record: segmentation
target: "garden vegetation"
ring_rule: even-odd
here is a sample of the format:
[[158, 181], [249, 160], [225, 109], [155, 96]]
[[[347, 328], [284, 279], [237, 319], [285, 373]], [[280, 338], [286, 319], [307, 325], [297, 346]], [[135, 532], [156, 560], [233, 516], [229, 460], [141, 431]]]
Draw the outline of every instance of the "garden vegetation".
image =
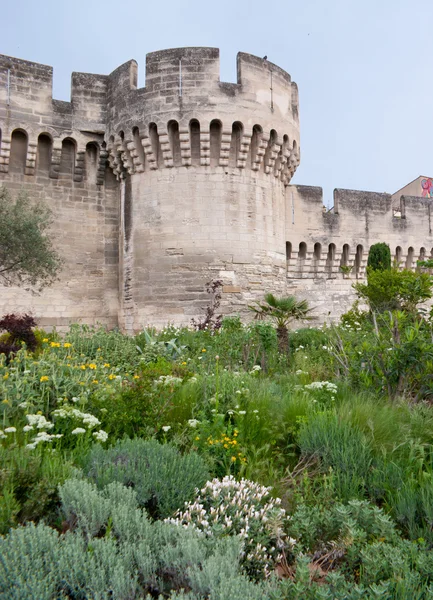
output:
[[[360, 301], [335, 326], [314, 326], [314, 310], [295, 299], [268, 297], [255, 308], [262, 318], [245, 324], [235, 317], [221, 319], [217, 313], [219, 285], [208, 286], [213, 303], [204, 320], [191, 328], [167, 327], [161, 331], [145, 330], [133, 338], [101, 328], [74, 325], [64, 337], [37, 329], [30, 316], [7, 315], [1, 320], [0, 389], [0, 599], [131, 599], [214, 600], [425, 599], [433, 597], [433, 316], [422, 303], [431, 296], [432, 280], [426, 265], [413, 274], [388, 264], [383, 247], [370, 264], [367, 283], [356, 286]], [[287, 329], [287, 323], [297, 316], [296, 329]]]

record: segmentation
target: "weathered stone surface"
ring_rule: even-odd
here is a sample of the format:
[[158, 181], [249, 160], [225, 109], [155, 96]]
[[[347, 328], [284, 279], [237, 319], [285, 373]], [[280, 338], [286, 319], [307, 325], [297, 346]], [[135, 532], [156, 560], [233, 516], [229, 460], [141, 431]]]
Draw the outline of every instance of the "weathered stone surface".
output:
[[214, 48], [181, 48], [150, 53], [146, 59], [146, 87], [137, 90], [137, 62], [129, 61], [109, 75], [72, 73], [71, 103], [52, 99], [52, 67], [0, 55], [0, 181], [14, 192], [24, 188], [32, 198], [45, 200], [52, 208], [56, 219], [51, 233], [66, 262], [60, 281], [38, 297], [14, 288], [0, 288], [0, 311], [32, 311], [43, 326], [63, 328], [70, 322], [103, 323], [133, 332], [148, 324], [189, 323], [209, 303], [204, 284], [214, 279], [223, 280], [222, 313], [248, 312], [247, 306], [268, 292], [305, 296], [316, 309], [314, 314], [321, 321], [337, 317], [353, 302], [352, 282], [363, 278], [369, 246], [378, 241], [388, 242], [395, 257], [412, 268], [420, 255], [429, 255], [433, 248], [430, 203], [426, 199], [403, 197], [397, 213], [389, 195], [336, 189], [334, 210], [324, 212], [321, 188], [289, 185], [299, 162], [298, 90], [288, 74], [276, 65], [248, 54], [239, 53], [237, 83], [219, 82], [219, 51]]

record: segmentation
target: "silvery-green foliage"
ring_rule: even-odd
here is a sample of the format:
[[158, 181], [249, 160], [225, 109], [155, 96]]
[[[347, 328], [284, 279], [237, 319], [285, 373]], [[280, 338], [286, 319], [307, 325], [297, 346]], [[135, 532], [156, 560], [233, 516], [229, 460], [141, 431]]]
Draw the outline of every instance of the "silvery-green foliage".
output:
[[94, 484], [84, 480], [69, 479], [63, 485], [59, 487], [59, 493], [62, 504], [62, 509], [66, 519], [71, 527], [78, 525], [84, 532], [90, 536], [97, 535], [107, 522], [110, 515], [110, 502], [99, 493]]
[[265, 588], [252, 582], [245, 576], [239, 574], [241, 542], [239, 538], [231, 537], [219, 540], [215, 546], [215, 553], [205, 560], [201, 566], [195, 565], [189, 568], [188, 573], [191, 587], [203, 598], [211, 598], [215, 600], [261, 600], [268, 597], [264, 593]]
[[393, 544], [377, 542], [366, 546], [361, 550], [360, 555], [362, 563], [362, 570], [361, 579], [364, 584], [378, 583], [383, 580], [400, 578], [402, 574], [409, 573], [413, 565], [417, 562], [420, 552], [417, 544], [414, 544], [406, 540], [401, 540], [399, 544]]
[[369, 542], [379, 539], [393, 542], [399, 539], [395, 524], [383, 510], [366, 501], [352, 500], [346, 504], [338, 503], [329, 508], [320, 505], [310, 506], [302, 504], [298, 506], [289, 522], [288, 528], [289, 534], [299, 540], [300, 547], [307, 551], [313, 551], [330, 542], [334, 542], [350, 533], [362, 543]]
[[[168, 597], [172, 591], [189, 590], [185, 598], [190, 600], [208, 597], [217, 600], [225, 598], [248, 600], [264, 599], [260, 589], [238, 572], [240, 539], [229, 538], [218, 543], [192, 528], [185, 528], [159, 521], [153, 523], [149, 521], [144, 511], [137, 506], [135, 492], [114, 482], [99, 492], [95, 485], [83, 480], [69, 480], [61, 487], [60, 494], [66, 504], [65, 511], [72, 529], [62, 536], [43, 525], [36, 527], [32, 525], [15, 530], [1, 540], [1, 598], [51, 600], [55, 598], [67, 598], [105, 600], [129, 600], [141, 598], [147, 593], [158, 594]], [[95, 508], [98, 499], [104, 507], [100, 512]]]
[[43, 600], [52, 597], [56, 589], [56, 575], [53, 568], [56, 560], [59, 544], [59, 536], [54, 530], [42, 524], [36, 526], [31, 522], [27, 527], [23, 528], [12, 529], [7, 537], [0, 537], [0, 598], [12, 600], [26, 600], [32, 598]]
[[[198, 595], [192, 592], [186, 592], [182, 590], [178, 592], [172, 592], [168, 598], [168, 600], [202, 600], [202, 598]], [[161, 596], [163, 595], [159, 596], [158, 600], [167, 600], [167, 596]], [[150, 596], [147, 596], [146, 600], [153, 600], [153, 597], [149, 595]]]
[[135, 598], [139, 590], [138, 575], [135, 568], [131, 549], [124, 545], [120, 545], [112, 538], [95, 538], [86, 543], [82, 536], [68, 533], [60, 547], [57, 562], [58, 586], [67, 597], [106, 599], [112, 598], [125, 599]]
[[104, 449], [99, 446], [94, 446], [89, 454], [85, 468], [86, 475], [101, 488], [111, 482], [117, 481], [125, 485], [132, 486], [136, 492], [139, 505], [146, 508], [150, 515], [157, 518], [169, 517], [188, 500], [194, 497], [195, 489], [201, 487], [208, 478], [208, 470], [205, 461], [195, 453], [188, 454], [183, 456], [173, 447], [167, 444], [162, 445], [155, 441], [146, 441], [142, 439], [118, 441], [112, 448]]

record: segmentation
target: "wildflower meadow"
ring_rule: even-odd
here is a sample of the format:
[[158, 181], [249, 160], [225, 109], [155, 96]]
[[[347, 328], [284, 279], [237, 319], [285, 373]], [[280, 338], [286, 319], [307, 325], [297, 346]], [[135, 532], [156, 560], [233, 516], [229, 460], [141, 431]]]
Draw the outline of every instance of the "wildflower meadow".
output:
[[0, 598], [207, 599], [433, 599], [433, 385], [431, 375], [433, 366], [432, 319], [429, 311], [403, 309], [376, 311], [356, 304], [337, 324], [318, 326], [311, 317], [294, 322], [281, 343], [270, 312], [246, 323], [233, 316], [183, 328], [167, 325], [161, 332], [149, 328], [131, 337], [99, 327], [74, 325], [64, 336], [32, 327], [32, 348], [14, 338], [14, 349], [7, 351], [10, 331], [1, 331], [0, 384]]

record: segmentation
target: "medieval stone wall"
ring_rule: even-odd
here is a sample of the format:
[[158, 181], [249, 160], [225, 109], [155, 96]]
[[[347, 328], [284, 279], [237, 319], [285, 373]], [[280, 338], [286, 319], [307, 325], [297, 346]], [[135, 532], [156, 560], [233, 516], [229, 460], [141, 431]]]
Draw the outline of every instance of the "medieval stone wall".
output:
[[55, 218], [51, 234], [65, 262], [60, 281], [37, 297], [20, 289], [0, 287], [0, 313], [11, 311], [32, 311], [43, 326], [65, 327], [71, 322], [102, 323], [132, 332], [146, 325], [185, 324], [198, 317], [208, 302], [205, 283], [217, 279], [223, 280], [222, 312], [249, 315], [247, 306], [270, 290], [277, 294], [295, 294], [309, 299], [317, 320], [334, 319], [349, 308], [354, 298], [352, 282], [364, 279], [369, 246], [380, 241], [388, 242], [399, 265], [415, 269], [417, 259], [432, 256], [431, 207], [429, 198], [402, 197], [397, 211], [390, 195], [335, 189], [333, 210], [323, 209], [322, 189], [290, 184], [300, 160], [298, 90], [286, 72], [264, 59], [240, 53], [237, 60], [237, 83], [224, 83], [219, 80], [219, 50], [212, 48], [183, 48], [147, 54], [145, 88], [137, 89], [137, 63], [131, 60], [107, 76], [73, 72], [70, 103], [52, 99], [52, 67], [0, 55], [0, 182], [15, 192], [23, 189], [35, 200], [44, 199], [52, 209]]
[[286, 189], [287, 208], [286, 233], [287, 241], [286, 250], [287, 291], [307, 298], [315, 308], [314, 315], [321, 321], [335, 319], [349, 309], [355, 299], [352, 283], [364, 279], [370, 245], [380, 242], [389, 243], [392, 258], [403, 268], [415, 269], [417, 260], [433, 257], [432, 211], [431, 202], [426, 198], [401, 196], [399, 210], [393, 207], [392, 195], [340, 189], [334, 190], [334, 207], [330, 212], [323, 209], [322, 188], [289, 185]]
[[107, 154], [103, 146], [104, 123], [106, 118], [106, 76], [73, 74], [71, 103], [52, 100], [52, 68], [10, 57], [0, 56], [0, 185], [4, 184], [14, 194], [24, 189], [33, 200], [43, 200], [52, 209], [55, 220], [51, 234], [58, 250], [65, 262], [59, 281], [40, 295], [34, 295], [19, 288], [0, 287], [0, 313], [30, 311], [36, 316], [42, 326], [63, 328], [72, 322], [94, 323], [99, 322], [112, 326], [118, 324], [118, 253], [119, 185], [112, 173], [105, 167]]

